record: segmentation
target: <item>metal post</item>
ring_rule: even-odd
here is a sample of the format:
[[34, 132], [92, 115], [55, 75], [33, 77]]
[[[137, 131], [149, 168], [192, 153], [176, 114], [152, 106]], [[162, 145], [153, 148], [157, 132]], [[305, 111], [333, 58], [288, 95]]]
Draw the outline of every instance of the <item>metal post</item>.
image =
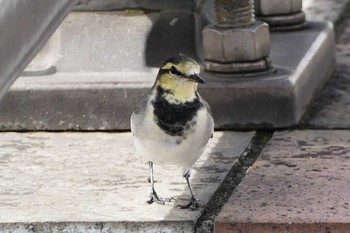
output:
[[242, 73], [264, 71], [270, 69], [270, 63], [268, 58], [270, 46], [269, 28], [267, 24], [259, 21], [255, 21], [254, 8], [254, 4], [253, 0], [215, 0], [216, 24], [207, 26], [202, 30], [205, 65], [206, 70], [214, 72], [227, 73]]

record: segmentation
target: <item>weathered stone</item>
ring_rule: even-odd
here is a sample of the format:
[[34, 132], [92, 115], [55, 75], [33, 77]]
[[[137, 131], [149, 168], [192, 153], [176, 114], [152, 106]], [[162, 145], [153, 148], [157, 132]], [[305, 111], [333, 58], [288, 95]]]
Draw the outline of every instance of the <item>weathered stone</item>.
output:
[[350, 182], [350, 150], [349, 146], [350, 138], [350, 131], [308, 131], [276, 132], [270, 142], [258, 159], [249, 170], [230, 198], [215, 221], [215, 232], [269, 233], [286, 232], [290, 233], [303, 232], [331, 232], [346, 233], [350, 231], [350, 193], [348, 189]]

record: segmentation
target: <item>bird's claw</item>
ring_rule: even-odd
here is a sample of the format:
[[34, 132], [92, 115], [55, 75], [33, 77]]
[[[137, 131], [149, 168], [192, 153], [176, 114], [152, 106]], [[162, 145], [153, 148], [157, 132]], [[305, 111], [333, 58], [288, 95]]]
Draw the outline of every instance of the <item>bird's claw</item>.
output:
[[188, 209], [192, 211], [196, 210], [197, 208], [201, 207], [201, 206], [195, 198], [191, 198], [188, 204], [184, 205], [177, 205], [176, 207], [180, 208], [181, 209]]
[[163, 198], [157, 195], [157, 192], [156, 194], [155, 192], [150, 194], [150, 199], [145, 203], [151, 204], [155, 202], [155, 203], [164, 205], [165, 203], [174, 201], [176, 199], [172, 197], [170, 198]]

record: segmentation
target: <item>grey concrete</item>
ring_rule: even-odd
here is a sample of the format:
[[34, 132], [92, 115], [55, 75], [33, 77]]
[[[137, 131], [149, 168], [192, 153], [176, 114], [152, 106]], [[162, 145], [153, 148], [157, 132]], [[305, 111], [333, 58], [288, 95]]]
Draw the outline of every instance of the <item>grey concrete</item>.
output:
[[215, 220], [215, 233], [223, 232], [262, 233], [275, 233], [286, 232], [290, 233], [305, 232], [315, 233], [324, 232], [332, 232], [345, 233], [350, 232], [350, 206], [349, 202], [350, 196], [349, 190], [350, 182], [349, 178], [350, 172], [350, 140], [350, 131], [336, 131], [309, 130], [305, 131], [289, 131], [275, 133], [271, 140], [263, 152], [248, 171], [242, 181], [236, 188], [229, 200]]
[[[151, 185], [147, 182], [148, 172], [147, 162], [135, 156], [131, 133], [0, 133], [0, 232], [87, 232], [193, 232], [195, 222], [202, 213], [202, 208], [195, 211], [177, 209], [175, 205], [186, 203], [189, 196], [185, 180], [181, 176], [180, 171], [170, 167], [162, 167], [155, 165], [156, 188], [159, 194], [165, 197], [173, 197], [177, 200], [167, 205], [146, 204]], [[205, 205], [211, 197], [228, 172], [248, 145], [254, 133], [250, 132], [215, 132], [214, 137], [210, 141], [205, 152], [195, 165], [191, 177], [194, 191], [201, 204]]]
[[[129, 129], [129, 117], [139, 97], [151, 87], [157, 72], [157, 66], [167, 57], [180, 52], [198, 59], [196, 52], [194, 18], [191, 12], [172, 12], [132, 15], [121, 13], [74, 13], [66, 19], [54, 40], [58, 40], [58, 49], [52, 61], [56, 71], [47, 73], [43, 70], [42, 75], [27, 74], [19, 79], [0, 103], [0, 129], [5, 130], [104, 130]], [[304, 113], [315, 92], [322, 86], [333, 68], [334, 54], [332, 28], [327, 24], [310, 22], [306, 29], [287, 33], [271, 33], [271, 48], [270, 57], [277, 72], [265, 73], [250, 77], [244, 76], [217, 75], [201, 72], [208, 84], [200, 86], [200, 92], [212, 107], [217, 128], [264, 128], [285, 127], [297, 124]], [[81, 27], [80, 33], [72, 33]], [[40, 69], [30, 71], [41, 73]], [[171, 40], [177, 43], [166, 43]], [[121, 28], [120, 25], [129, 25]], [[57, 43], [51, 43], [56, 47]]]
[[349, 1], [345, 0], [345, 1], [323, 0], [303, 0], [303, 10], [306, 14], [306, 19], [309, 20], [327, 20], [336, 23], [340, 20], [342, 16], [348, 12], [348, 9]]
[[41, 0], [26, 1], [14, 0], [8, 1], [4, 0], [0, 0], [0, 29], [1, 33], [0, 40], [0, 98], [3, 97], [6, 92], [11, 85], [21, 73], [35, 55], [48, 39], [69, 12], [76, 1], [62, 0], [40, 1]]

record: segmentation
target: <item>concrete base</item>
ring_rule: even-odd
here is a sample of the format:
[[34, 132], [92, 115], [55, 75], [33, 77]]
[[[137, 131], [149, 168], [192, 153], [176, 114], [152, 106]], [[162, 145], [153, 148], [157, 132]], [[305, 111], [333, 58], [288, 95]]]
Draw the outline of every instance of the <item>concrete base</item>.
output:
[[[166, 205], [146, 204], [151, 186], [147, 181], [149, 175], [147, 162], [135, 156], [131, 133], [0, 133], [0, 211], [0, 232], [9, 232], [24, 233], [35, 232], [56, 233], [63, 232], [68, 233], [87, 232], [91, 233], [104, 232], [193, 232], [197, 219], [203, 213], [203, 208], [193, 211], [178, 209], [176, 205], [185, 204], [190, 196], [185, 182], [180, 171], [170, 167], [162, 167], [155, 164], [156, 191], [164, 197], [173, 197], [177, 200]], [[195, 165], [191, 177], [194, 191], [201, 204], [206, 205], [230, 169], [236, 162], [250, 142], [254, 133], [250, 132], [241, 133], [237, 132], [215, 132], [207, 147], [205, 152]]]
[[[51, 44], [57, 49], [47, 50], [55, 54], [46, 62], [51, 62], [51, 69], [35, 71], [35, 66], [40, 67], [40, 60], [16, 82], [0, 104], [0, 129], [7, 130], [129, 130], [129, 118], [139, 97], [151, 87], [157, 74], [157, 67], [166, 57], [182, 52], [200, 60], [196, 54], [198, 43], [194, 37], [196, 29], [194, 17], [191, 12], [183, 11], [145, 14], [95, 13], [73, 13], [65, 21]], [[302, 30], [287, 32], [275, 32], [271, 34], [271, 51], [270, 55], [275, 71], [247, 76], [239, 75], [221, 75], [209, 73], [201, 73], [207, 84], [200, 87], [200, 93], [211, 105], [217, 129], [268, 128], [278, 128], [296, 125], [307, 110], [309, 104], [327, 79], [334, 68], [334, 52], [333, 29], [330, 24], [318, 22], [309, 22]], [[71, 33], [78, 28], [84, 28], [80, 33]]]
[[318, 92], [330, 76], [334, 69], [335, 65], [335, 54], [333, 29], [330, 24], [315, 22], [309, 22], [303, 30], [287, 32], [277, 32], [271, 33], [271, 45], [270, 58], [275, 71], [247, 76], [232, 76], [207, 73], [202, 75], [209, 84], [201, 90], [202, 95], [206, 98], [212, 107], [213, 112], [217, 128], [277, 128], [288, 127], [297, 125], [302, 117], [306, 112], [310, 104]]

